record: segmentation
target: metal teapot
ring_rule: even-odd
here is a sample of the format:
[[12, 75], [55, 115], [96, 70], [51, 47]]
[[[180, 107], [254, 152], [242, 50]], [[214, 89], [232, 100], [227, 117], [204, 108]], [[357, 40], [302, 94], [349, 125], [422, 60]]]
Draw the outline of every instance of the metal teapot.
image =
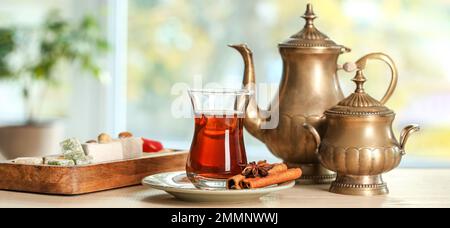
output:
[[[284, 42], [279, 44], [279, 50], [283, 60], [283, 73], [278, 93], [280, 99], [275, 99], [270, 108], [264, 111], [259, 108], [255, 99], [251, 99], [245, 121], [245, 127], [248, 132], [264, 143], [274, 155], [282, 159], [291, 167], [300, 167], [303, 171], [303, 175], [299, 182], [306, 184], [324, 184], [332, 182], [336, 177], [335, 173], [322, 167], [316, 154], [316, 144], [311, 134], [300, 126], [306, 123], [315, 127], [322, 137], [326, 130], [324, 111], [332, 107], [344, 98], [337, 76], [337, 71], [342, 69], [337, 62], [340, 55], [351, 51], [348, 47], [337, 44], [317, 29], [314, 24], [316, 17], [311, 4], [308, 4], [306, 12], [303, 17], [306, 21], [304, 28]], [[245, 68], [243, 85], [251, 91], [255, 91], [256, 78], [255, 73], [252, 52], [246, 45], [229, 45], [239, 51], [245, 61]], [[273, 129], [264, 129], [264, 125], [272, 120], [261, 113], [270, 112], [271, 108], [279, 110], [279, 119], [278, 126]]]
[[[335, 106], [325, 112], [326, 118], [327, 130], [323, 138], [312, 126], [305, 124], [305, 128], [314, 135], [317, 145], [320, 145], [318, 152], [321, 163], [328, 169], [335, 171], [338, 175], [336, 181], [332, 183], [330, 191], [334, 193], [353, 195], [382, 195], [388, 193], [387, 185], [383, 181], [381, 174], [390, 171], [398, 166], [405, 152], [405, 147], [410, 134], [420, 130], [419, 125], [411, 125], [406, 127], [401, 134], [400, 142], [396, 139], [391, 127], [396, 114], [384, 105], [392, 95], [397, 85], [397, 70], [392, 60], [387, 55], [380, 53], [373, 53], [356, 62], [357, 74], [353, 80], [357, 86], [355, 92]], [[366, 93], [363, 86], [366, 81], [363, 71], [368, 59], [376, 59], [384, 61], [391, 67], [392, 77], [390, 87], [381, 101], [376, 100]]]

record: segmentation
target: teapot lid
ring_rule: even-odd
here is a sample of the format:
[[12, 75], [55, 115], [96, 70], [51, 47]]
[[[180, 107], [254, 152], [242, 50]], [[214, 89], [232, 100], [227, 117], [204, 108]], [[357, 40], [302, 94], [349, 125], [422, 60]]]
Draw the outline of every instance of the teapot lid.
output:
[[364, 83], [367, 81], [363, 74], [362, 70], [358, 70], [357, 74], [353, 80], [356, 83], [357, 87], [354, 93], [340, 102], [338, 105], [330, 109], [325, 112], [326, 115], [342, 115], [349, 116], [347, 115], [356, 116], [374, 116], [372, 115], [381, 116], [392, 115], [395, 113], [385, 106], [379, 101], [369, 95], [365, 91], [363, 87]]
[[293, 35], [287, 40], [279, 44], [279, 47], [284, 48], [332, 48], [341, 50], [343, 52], [349, 52], [350, 49], [337, 44], [326, 35], [319, 31], [314, 25], [314, 21], [317, 17], [314, 12], [312, 4], [307, 4], [307, 8], [305, 13], [302, 17], [306, 22], [304, 28], [299, 32]]

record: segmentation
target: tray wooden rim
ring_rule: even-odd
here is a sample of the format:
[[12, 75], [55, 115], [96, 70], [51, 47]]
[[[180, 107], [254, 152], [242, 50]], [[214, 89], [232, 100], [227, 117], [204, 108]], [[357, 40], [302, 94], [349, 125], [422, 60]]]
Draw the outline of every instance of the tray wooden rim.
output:
[[77, 169], [79, 168], [97, 166], [102, 165], [106, 165], [125, 162], [141, 160], [145, 159], [162, 157], [167, 156], [173, 156], [187, 153], [189, 151], [185, 150], [178, 150], [166, 149], [162, 151], [154, 153], [144, 153], [143, 157], [129, 159], [117, 160], [105, 162], [97, 163], [83, 165], [65, 166], [51, 165], [39, 164], [41, 165], [33, 164], [24, 164], [14, 163], [13, 160], [0, 161], [0, 165], [4, 165], [25, 166], [43, 167], [56, 168]]

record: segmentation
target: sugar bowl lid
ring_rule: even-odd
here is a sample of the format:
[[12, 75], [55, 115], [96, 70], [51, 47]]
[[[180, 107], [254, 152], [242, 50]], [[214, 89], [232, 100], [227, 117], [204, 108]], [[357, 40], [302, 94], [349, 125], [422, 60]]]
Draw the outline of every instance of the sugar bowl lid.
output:
[[336, 106], [330, 109], [325, 112], [326, 115], [331, 115], [354, 116], [381, 116], [392, 115], [395, 113], [385, 106], [379, 101], [367, 94], [364, 89], [364, 83], [367, 81], [361, 70], [357, 70], [357, 74], [353, 80], [357, 86], [355, 92], [343, 100]]
[[279, 48], [328, 48], [335, 49], [339, 50], [343, 52], [350, 52], [350, 49], [343, 46], [337, 44], [326, 35], [318, 30], [314, 25], [314, 21], [317, 17], [314, 12], [312, 4], [307, 4], [307, 8], [305, 13], [302, 17], [306, 21], [305, 25], [303, 29], [297, 33], [293, 35], [287, 40], [279, 44]]

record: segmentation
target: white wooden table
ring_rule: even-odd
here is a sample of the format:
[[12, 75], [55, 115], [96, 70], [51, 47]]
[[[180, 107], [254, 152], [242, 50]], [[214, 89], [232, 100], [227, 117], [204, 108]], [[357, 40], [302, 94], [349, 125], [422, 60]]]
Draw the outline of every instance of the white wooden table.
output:
[[151, 208], [168, 207], [188, 207], [251, 208], [255, 207], [272, 208], [321, 207], [401, 207], [450, 207], [450, 169], [398, 169], [384, 176], [388, 184], [391, 194], [387, 196], [366, 197], [337, 195], [327, 192], [328, 186], [299, 186], [263, 197], [259, 201], [229, 204], [199, 203], [193, 203], [178, 201], [171, 196], [161, 191], [139, 186], [102, 192], [79, 196], [67, 197], [0, 191], [0, 207], [116, 207], [147, 207]]

